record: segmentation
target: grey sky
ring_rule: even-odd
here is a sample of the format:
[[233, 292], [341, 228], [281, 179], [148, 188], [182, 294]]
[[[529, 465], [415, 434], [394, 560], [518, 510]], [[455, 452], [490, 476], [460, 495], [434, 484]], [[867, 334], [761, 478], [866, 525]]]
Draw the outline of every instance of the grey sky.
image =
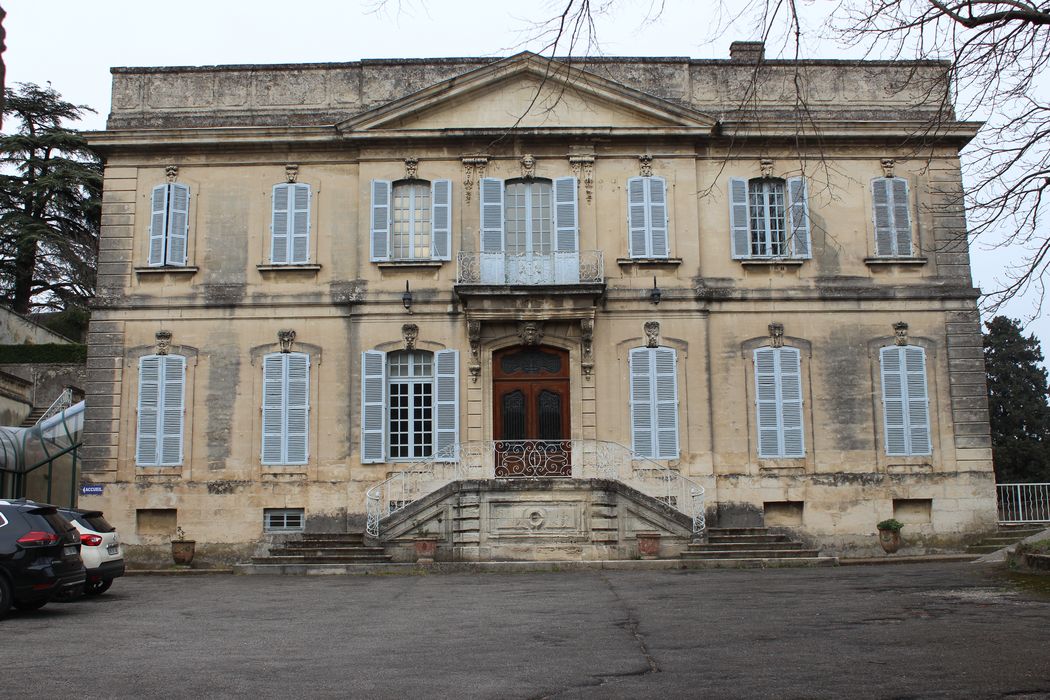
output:
[[[389, 0], [379, 12], [370, 12], [376, 2], [357, 0], [209, 0], [187, 0], [159, 5], [138, 0], [0, 0], [7, 11], [7, 82], [51, 83], [68, 101], [93, 106], [99, 113], [83, 121], [78, 128], [102, 129], [110, 106], [110, 66], [139, 66], [352, 61], [364, 58], [473, 56], [503, 56], [525, 48], [540, 50], [543, 42], [525, 42], [532, 33], [530, 22], [555, 14], [562, 0], [526, 3], [497, 0], [462, 2], [455, 0]], [[719, 5], [713, 1], [669, 0], [657, 20], [646, 23], [647, 0], [638, 0], [612, 15], [598, 19], [603, 52], [609, 55], [669, 55], [715, 58], [727, 57], [731, 40], [754, 38], [745, 22], [718, 36], [719, 19], [709, 8]], [[976, 285], [992, 288], [1008, 252], [983, 250], [979, 244], [972, 253]], [[839, 47], [810, 38], [806, 57], [841, 58], [850, 56]], [[1050, 318], [1045, 314], [1028, 325], [1050, 353]], [[1004, 312], [1027, 319], [1034, 315], [1032, 300], [1016, 300]], [[727, 0], [726, 6], [742, 5], [744, 0]]]

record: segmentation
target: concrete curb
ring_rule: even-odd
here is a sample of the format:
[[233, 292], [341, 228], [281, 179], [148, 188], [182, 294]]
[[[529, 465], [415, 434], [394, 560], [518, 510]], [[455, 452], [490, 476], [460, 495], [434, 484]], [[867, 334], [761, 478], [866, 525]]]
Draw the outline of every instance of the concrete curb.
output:
[[980, 555], [966, 554], [932, 554], [930, 555], [905, 555], [901, 556], [889, 555], [882, 557], [858, 557], [854, 558], [844, 557], [839, 557], [839, 566], [898, 564], [927, 563], [962, 562], [975, 562], [980, 559]]
[[227, 575], [235, 573], [232, 567], [230, 568], [216, 568], [196, 569], [190, 568], [176, 569], [172, 568], [168, 569], [126, 569], [124, 576], [187, 576], [210, 575]]

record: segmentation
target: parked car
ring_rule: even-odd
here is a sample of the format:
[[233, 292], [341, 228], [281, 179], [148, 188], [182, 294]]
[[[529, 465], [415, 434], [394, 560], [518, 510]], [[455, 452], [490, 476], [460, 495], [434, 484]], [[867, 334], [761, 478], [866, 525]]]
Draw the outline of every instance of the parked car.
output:
[[58, 511], [56, 507], [23, 499], [11, 500], [0, 500], [0, 619], [6, 614], [12, 605], [21, 610], [36, 610], [57, 597], [74, 594], [83, 588], [86, 578], [86, 571], [80, 557], [81, 546], [78, 531]]
[[59, 512], [70, 521], [80, 534], [81, 549], [80, 553], [86, 570], [86, 582], [83, 592], [87, 595], [99, 596], [110, 588], [114, 579], [125, 574], [124, 552], [116, 529], [106, 521], [101, 511], [60, 508]]

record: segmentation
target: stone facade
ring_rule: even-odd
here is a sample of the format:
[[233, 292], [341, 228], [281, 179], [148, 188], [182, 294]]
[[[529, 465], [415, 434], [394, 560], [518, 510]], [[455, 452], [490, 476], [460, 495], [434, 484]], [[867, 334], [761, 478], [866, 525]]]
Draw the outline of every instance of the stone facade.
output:
[[[390, 457], [390, 389], [384, 384], [383, 457], [363, 460], [363, 352], [455, 352], [454, 443], [496, 440], [509, 424], [495, 419], [496, 356], [510, 348], [545, 348], [569, 358], [564, 388], [567, 439], [632, 444], [642, 433], [632, 411], [632, 352], [647, 348], [673, 358], [676, 418], [654, 413], [675, 443], [654, 460], [704, 485], [709, 523], [786, 525], [832, 552], [872, 552], [876, 521], [896, 515], [910, 523], [905, 538], [915, 550], [951, 547], [995, 525], [995, 503], [978, 320], [966, 249], [958, 153], [977, 127], [943, 114], [939, 137], [920, 142], [915, 135], [940, 106], [929, 94], [944, 76], [944, 64], [822, 61], [753, 63], [757, 51], [736, 44], [732, 60], [614, 58], [563, 63], [525, 53], [510, 58], [365, 61], [343, 64], [114, 69], [113, 108], [107, 130], [89, 135], [106, 159], [97, 299], [89, 333], [84, 479], [106, 485], [102, 496], [84, 497], [84, 505], [102, 509], [142, 557], [166, 544], [173, 522], [195, 538], [204, 559], [245, 558], [264, 540], [265, 509], [302, 509], [309, 531], [342, 531], [363, 526], [366, 490], [415, 462]], [[572, 196], [572, 222], [530, 208], [529, 231], [556, 248], [562, 231], [571, 235], [569, 279], [542, 265], [566, 259], [532, 248], [539, 277], [510, 279], [511, 257], [500, 258], [500, 280], [486, 279], [484, 230], [508, 231], [509, 208], [487, 224], [481, 209], [493, 183], [541, 197], [533, 183], [554, 183], [553, 209]], [[446, 205], [448, 250], [410, 258], [375, 255], [377, 185], [448, 181]], [[264, 365], [281, 353], [309, 359], [307, 458], [294, 465], [262, 460]], [[184, 357], [181, 456], [174, 465], [144, 466], [135, 458], [142, 358]], [[798, 351], [803, 447], [800, 456], [759, 457], [755, 362], [764, 349]], [[887, 347], [922, 348], [929, 450], [888, 457], [880, 352]], [[807, 203], [808, 252], [794, 238], [769, 255], [734, 249], [731, 178], [767, 193], [788, 185], [763, 205], [766, 235]], [[275, 263], [275, 186], [283, 183], [309, 185], [307, 248], [295, 264]], [[878, 249], [872, 183], [888, 174], [904, 184], [911, 243], [903, 255]], [[173, 196], [187, 192], [186, 217], [184, 259], [157, 262], [151, 251], [151, 203], [159, 188]], [[666, 198], [666, 245], [655, 252], [632, 250], [629, 196], [659, 178]], [[821, 141], [800, 139], [793, 84], [799, 75], [812, 108], [804, 129], [820, 128]], [[800, 200], [792, 183], [807, 183]]]

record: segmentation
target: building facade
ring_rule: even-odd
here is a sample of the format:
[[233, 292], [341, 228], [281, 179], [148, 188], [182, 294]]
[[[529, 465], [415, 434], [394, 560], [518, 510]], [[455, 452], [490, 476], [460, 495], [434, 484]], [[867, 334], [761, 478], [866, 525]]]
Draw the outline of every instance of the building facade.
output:
[[[107, 129], [89, 137], [107, 158], [97, 298], [90, 327], [84, 480], [104, 486], [84, 504], [102, 509], [142, 556], [162, 549], [177, 525], [195, 540], [204, 559], [243, 560], [274, 532], [359, 530], [365, 526], [368, 489], [382, 508], [404, 505], [391, 489], [405, 473], [449, 470], [453, 482], [472, 454], [482, 479], [559, 479], [609, 476], [610, 454], [626, 455], [624, 470], [678, 475], [704, 490], [700, 511], [710, 524], [787, 526], [831, 552], [869, 552], [878, 520], [897, 516], [916, 550], [952, 547], [996, 523], [979, 319], [970, 275], [958, 153], [977, 128], [941, 112], [936, 133], [923, 130], [941, 107], [929, 97], [946, 72], [941, 63], [761, 61], [761, 45], [737, 43], [729, 60], [623, 58], [560, 62], [525, 53], [504, 59], [377, 60], [340, 64], [114, 69], [113, 106]], [[576, 533], [595, 505], [577, 493], [539, 507], [483, 506], [481, 531]], [[796, 77], [808, 101], [802, 120], [794, 107]], [[435, 535], [455, 538], [456, 525], [437, 519]], [[689, 515], [681, 498], [663, 500]]]

